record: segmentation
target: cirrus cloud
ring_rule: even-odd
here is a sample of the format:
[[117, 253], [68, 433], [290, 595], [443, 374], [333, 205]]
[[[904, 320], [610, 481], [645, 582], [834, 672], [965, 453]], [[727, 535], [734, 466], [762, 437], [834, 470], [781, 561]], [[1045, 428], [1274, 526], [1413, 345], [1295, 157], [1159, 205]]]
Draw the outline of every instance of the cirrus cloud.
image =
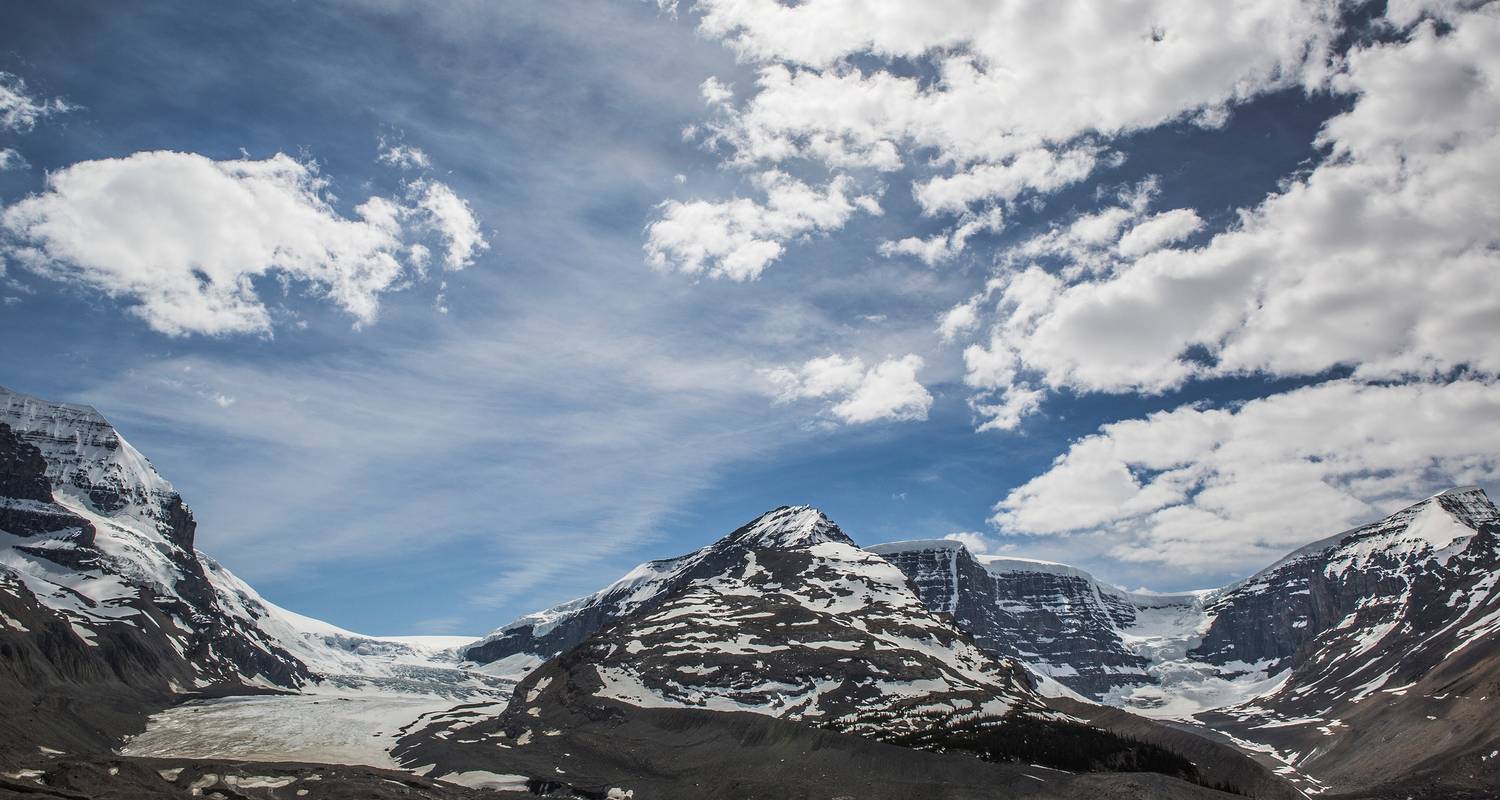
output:
[[12, 73], [0, 71], [0, 131], [28, 132], [40, 121], [47, 117], [73, 110], [74, 106], [59, 98], [39, 99], [31, 95], [24, 80]]

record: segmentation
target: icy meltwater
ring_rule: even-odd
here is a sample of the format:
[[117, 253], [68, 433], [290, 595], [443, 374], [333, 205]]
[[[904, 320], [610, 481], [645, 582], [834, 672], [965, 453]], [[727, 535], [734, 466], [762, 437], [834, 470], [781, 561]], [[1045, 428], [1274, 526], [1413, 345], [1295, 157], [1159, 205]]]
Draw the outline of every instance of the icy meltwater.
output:
[[145, 731], [127, 742], [121, 753], [131, 756], [228, 759], [254, 761], [338, 763], [400, 769], [390, 754], [402, 727], [455, 706], [453, 700], [435, 697], [374, 695], [308, 695], [234, 697], [184, 703], [150, 717]]

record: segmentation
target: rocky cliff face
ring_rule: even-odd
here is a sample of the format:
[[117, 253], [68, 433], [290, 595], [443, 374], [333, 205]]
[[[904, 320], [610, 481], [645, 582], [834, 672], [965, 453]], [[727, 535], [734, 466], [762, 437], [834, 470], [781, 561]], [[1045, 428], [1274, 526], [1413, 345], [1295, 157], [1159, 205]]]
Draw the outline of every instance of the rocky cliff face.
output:
[[[12, 453], [4, 505], [11, 511], [0, 551], [0, 568], [11, 574], [11, 586], [37, 606], [35, 613], [54, 615], [64, 621], [86, 647], [105, 629], [135, 639], [143, 650], [179, 668], [158, 670], [177, 690], [220, 690], [252, 684], [297, 687], [311, 677], [308, 669], [249, 620], [227, 613], [192, 545], [196, 524], [189, 509], [171, 485], [93, 409], [0, 390], [0, 450]], [[30, 514], [31, 525], [16, 515], [20, 510]]]
[[1500, 513], [1480, 489], [1465, 487], [1440, 493], [1384, 519], [1309, 545], [1218, 596], [1208, 607], [1213, 621], [1194, 656], [1226, 670], [1261, 669], [1283, 677], [1275, 687], [1252, 701], [1201, 715], [1205, 720], [1244, 739], [1270, 746], [1285, 762], [1340, 786], [1439, 777], [1482, 792], [1500, 788], [1500, 780], [1483, 757], [1500, 745], [1493, 707], [1500, 688]]
[[[1413, 610], [1431, 614], [1435, 607], [1448, 606], [1447, 598], [1434, 595], [1437, 585], [1485, 572], [1484, 527], [1500, 522], [1500, 513], [1477, 486], [1447, 490], [1383, 519], [1304, 547], [1242, 582], [1222, 590], [1207, 607], [1214, 620], [1193, 655], [1216, 664], [1268, 662], [1272, 671], [1296, 666], [1329, 649], [1326, 632], [1336, 627], [1345, 632], [1340, 638], [1364, 638]], [[1471, 600], [1471, 592], [1462, 591], [1463, 600]]]
[[925, 605], [931, 610], [950, 614], [981, 646], [994, 655], [1016, 659], [1040, 675], [1051, 678], [1080, 694], [1097, 699], [1123, 688], [1154, 683], [1149, 669], [1154, 662], [1136, 646], [1137, 632], [1147, 617], [1158, 616], [1164, 608], [1191, 614], [1200, 602], [1197, 595], [1142, 595], [1125, 592], [1096, 580], [1085, 571], [1064, 565], [1030, 560], [972, 554], [958, 542], [947, 540], [923, 540], [879, 545], [868, 548], [901, 569], [914, 582]]
[[195, 526], [191, 513], [169, 484], [91, 408], [54, 403], [0, 389], [0, 654], [0, 692], [5, 698], [3, 715], [20, 737], [43, 739], [48, 746], [101, 747], [114, 737], [139, 725], [145, 712], [165, 704], [179, 693], [249, 691], [262, 686], [298, 687], [310, 677], [308, 669], [246, 619], [226, 614], [191, 544]]

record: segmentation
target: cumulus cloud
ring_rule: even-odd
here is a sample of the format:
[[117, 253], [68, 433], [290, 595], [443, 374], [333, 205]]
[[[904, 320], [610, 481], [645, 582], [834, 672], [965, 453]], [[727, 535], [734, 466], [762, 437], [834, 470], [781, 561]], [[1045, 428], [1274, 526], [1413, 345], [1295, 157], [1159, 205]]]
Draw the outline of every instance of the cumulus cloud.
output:
[[490, 246], [483, 236], [477, 219], [468, 203], [460, 197], [448, 186], [440, 182], [424, 180], [416, 183], [411, 187], [415, 209], [424, 212], [417, 217], [429, 228], [439, 234], [446, 242], [444, 265], [447, 270], [460, 270], [472, 264], [476, 255]]
[[[1110, 209], [1090, 220], [1096, 240], [1054, 232], [1022, 246], [1029, 250], [1001, 259], [1009, 266], [987, 340], [966, 352], [971, 385], [995, 389], [1017, 378], [1086, 391], [1156, 391], [1170, 389], [1196, 378], [1240, 374], [1313, 375], [1343, 365], [1364, 381], [1450, 374], [1462, 368], [1493, 376], [1500, 368], [1500, 286], [1491, 278], [1500, 271], [1500, 89], [1500, 7], [1455, 13], [1447, 30], [1420, 21], [1396, 41], [1353, 48], [1331, 86], [1354, 97], [1351, 109], [1328, 120], [1318, 138], [1329, 154], [1316, 168], [1240, 216], [1240, 222], [1198, 247], [1168, 246], [1201, 228], [1196, 214], [1183, 208], [1143, 219], [1134, 207]], [[1025, 263], [1045, 250], [1062, 259], [1060, 269]]]
[[29, 94], [25, 81], [11, 73], [0, 71], [0, 131], [28, 132], [40, 121], [50, 116], [71, 110], [75, 108], [60, 98], [39, 99]]
[[1259, 567], [1290, 549], [1379, 516], [1400, 505], [1452, 485], [1495, 481], [1500, 475], [1500, 384], [1484, 379], [1382, 386], [1341, 379], [1248, 402], [1237, 408], [1184, 407], [1102, 427], [1098, 433], [1076, 441], [1046, 472], [1011, 492], [996, 508], [994, 522], [1007, 533], [1040, 535], [1095, 534], [1111, 542], [1114, 557], [1209, 571]]
[[1013, 201], [1026, 191], [1052, 192], [1082, 180], [1093, 172], [1097, 159], [1095, 148], [1076, 148], [1061, 152], [1038, 148], [1021, 153], [1001, 163], [985, 163], [953, 175], [936, 177], [914, 187], [914, 196], [925, 214], [961, 213], [979, 200]]
[[[1186, 0], [1133, 0], [1102, 9], [1083, 0], [1051, 4], [1043, 16], [1024, 1], [956, 0], [901, 5], [870, 14], [862, 0], [826, 0], [788, 5], [768, 0], [696, 0], [702, 32], [729, 43], [743, 58], [762, 64], [753, 95], [733, 117], [715, 123], [719, 138], [733, 146], [739, 159], [779, 161], [800, 155], [839, 165], [898, 169], [903, 149], [930, 148], [946, 163], [998, 165], [1049, 143], [1066, 143], [1091, 132], [1114, 134], [1218, 109], [1272, 88], [1317, 80], [1336, 26], [1337, 4], [1318, 0], [1259, 0], [1220, 10]], [[898, 59], [922, 60], [937, 74], [930, 82], [882, 67]], [[849, 60], [861, 55], [870, 66], [856, 69]]]
[[1202, 229], [1204, 224], [1193, 209], [1174, 209], [1154, 216], [1136, 225], [1119, 239], [1117, 246], [1119, 254], [1126, 257], [1139, 257], [1169, 244], [1181, 241]]
[[662, 204], [660, 218], [648, 226], [645, 248], [649, 264], [659, 269], [740, 281], [753, 280], [784, 253], [786, 243], [803, 236], [840, 229], [859, 210], [874, 214], [881, 213], [877, 197], [871, 194], [853, 195], [853, 181], [846, 176], [836, 177], [820, 190], [776, 169], [756, 174], [753, 182], [765, 196], [764, 203], [744, 197], [720, 202], [698, 200], [687, 202], [672, 201]]
[[1022, 384], [1008, 386], [997, 395], [981, 395], [971, 399], [971, 407], [982, 421], [978, 428], [981, 432], [990, 430], [1007, 431], [1016, 429], [1027, 416], [1039, 409], [1046, 394], [1045, 390], [1032, 388]]
[[887, 258], [903, 255], [917, 258], [930, 267], [950, 260], [963, 253], [967, 247], [969, 240], [979, 233], [996, 233], [1004, 228], [1003, 214], [999, 208], [992, 208], [982, 213], [966, 213], [953, 228], [928, 238], [909, 237], [896, 241], [886, 241], [880, 245], [878, 251]]
[[41, 275], [89, 286], [134, 302], [131, 310], [155, 329], [168, 335], [270, 333], [272, 317], [258, 294], [255, 279], [272, 274], [330, 301], [364, 324], [376, 319], [381, 294], [396, 288], [410, 264], [403, 259], [410, 238], [429, 228], [448, 243], [447, 267], [460, 269], [483, 243], [468, 207], [440, 183], [425, 184], [412, 206], [394, 198], [370, 197], [346, 216], [333, 207], [326, 180], [313, 165], [279, 154], [266, 159], [214, 160], [198, 154], [160, 151], [75, 164], [48, 175], [47, 188], [0, 211], [6, 253], [12, 261]]
[[983, 554], [990, 551], [992, 544], [987, 538], [978, 532], [968, 531], [949, 533], [943, 537], [945, 540], [956, 541], [964, 545], [966, 549], [975, 554]]
[[979, 299], [975, 298], [953, 307], [939, 316], [939, 323], [937, 331], [944, 342], [951, 342], [961, 335], [975, 328], [979, 322]]
[[785, 403], [807, 398], [835, 400], [825, 410], [833, 418], [848, 424], [859, 424], [879, 421], [906, 421], [925, 420], [934, 398], [916, 378], [924, 359], [914, 354], [888, 359], [868, 368], [862, 359], [835, 354], [810, 360], [797, 368], [783, 367], [765, 371], [763, 375], [773, 388], [777, 401]]

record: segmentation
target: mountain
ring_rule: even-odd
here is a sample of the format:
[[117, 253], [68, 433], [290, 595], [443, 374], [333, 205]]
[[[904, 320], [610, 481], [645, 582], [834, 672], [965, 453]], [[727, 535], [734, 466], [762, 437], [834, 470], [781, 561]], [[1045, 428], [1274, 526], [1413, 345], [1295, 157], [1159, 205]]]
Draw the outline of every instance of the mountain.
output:
[[814, 507], [779, 507], [688, 555], [647, 563], [595, 594], [520, 619], [481, 639], [364, 636], [279, 608], [196, 548], [197, 521], [179, 493], [94, 409], [0, 390], [0, 727], [0, 793], [58, 789], [63, 796], [198, 796], [209, 786], [225, 796], [273, 796], [279, 786], [322, 795], [468, 797], [466, 786], [599, 796], [825, 797], [831, 790], [863, 797], [1212, 797], [1211, 785], [1278, 800], [1295, 792], [1267, 764], [1309, 791], [1352, 797], [1493, 797], [1499, 792], [1500, 727], [1491, 708], [1500, 696], [1500, 513], [1477, 487], [1445, 491], [1376, 522], [1307, 545], [1252, 577], [1222, 589], [1175, 595], [1123, 591], [1068, 565], [972, 553], [953, 541], [901, 542], [863, 549]]
[[[1014, 709], [1042, 709], [1023, 675], [1013, 665], [986, 655], [972, 641], [924, 607], [901, 572], [877, 556], [861, 550], [827, 517], [811, 507], [785, 507], [769, 512], [705, 548], [671, 562], [656, 562], [630, 575], [652, 575], [647, 582], [629, 576], [597, 597], [608, 601], [577, 605], [569, 622], [576, 630], [586, 615], [608, 619], [569, 654], [582, 671], [568, 680], [593, 686], [593, 695], [636, 705], [750, 711], [858, 732], [894, 733], [926, 725], [926, 718], [966, 714], [999, 716]], [[471, 659], [495, 646], [494, 639], [466, 651]], [[518, 630], [536, 631], [529, 626], [503, 628], [498, 642]], [[563, 614], [545, 611], [552, 620]]]
[[1500, 636], [1500, 513], [1477, 486], [1447, 490], [1378, 521], [1305, 546], [1250, 578], [1219, 593], [1206, 607], [1212, 621], [1192, 655], [1225, 671], [1254, 670], [1279, 676], [1275, 686], [1250, 702], [1200, 715], [1202, 720], [1238, 738], [1266, 748], [1285, 763], [1338, 788], [1401, 784], [1427, 788], [1437, 782], [1453, 791], [1493, 797], [1500, 789], [1495, 752], [1500, 751]]
[[[411, 731], [396, 751], [402, 762], [431, 777], [470, 777], [491, 772], [545, 775], [560, 787], [594, 797], [634, 791], [654, 797], [858, 796], [907, 798], [973, 796], [1111, 797], [1118, 796], [1205, 797], [1218, 794], [1163, 775], [1076, 776], [1073, 771], [1140, 770], [1199, 780], [1195, 765], [1165, 748], [1121, 737], [1050, 709], [1011, 660], [989, 656], [943, 614], [929, 611], [903, 572], [878, 555], [862, 550], [828, 518], [810, 506], [776, 508], [692, 554], [644, 565], [597, 594], [521, 619], [466, 651], [472, 657], [549, 659], [523, 680], [505, 710], [459, 709]], [[559, 655], [517, 648], [579, 636], [583, 639]]]
[[411, 716], [461, 700], [504, 696], [515, 680], [462, 669], [456, 651], [426, 643], [361, 636], [278, 608], [194, 547], [197, 523], [181, 495], [98, 412], [87, 406], [54, 402], [0, 388], [0, 702], [0, 726], [14, 733], [0, 740], [0, 755], [37, 751], [109, 752], [123, 735], [139, 732], [149, 716], [185, 699], [286, 691], [431, 698]]
[[5, 722], [28, 734], [61, 738], [48, 744], [98, 744], [120, 730], [109, 724], [101, 732], [94, 705], [101, 702], [127, 716], [124, 706], [165, 704], [176, 694], [242, 692], [270, 687], [297, 688], [312, 678], [310, 670], [250, 620], [224, 613], [208, 570], [192, 550], [196, 526], [192, 514], [172, 487], [91, 408], [43, 401], [3, 389], [0, 394], [0, 562], [0, 632], [8, 657], [2, 661]]
[[1018, 660], [1039, 675], [1054, 680], [1075, 692], [1097, 700], [1122, 689], [1155, 683], [1150, 670], [1155, 662], [1149, 654], [1150, 643], [1172, 630], [1196, 623], [1201, 611], [1202, 594], [1156, 595], [1127, 592], [1096, 580], [1082, 569], [1050, 562], [972, 553], [954, 540], [919, 540], [878, 545], [867, 548], [901, 569], [913, 582], [927, 608], [948, 614], [989, 653]]
[[1134, 712], [1207, 726], [1301, 781], [1308, 789], [1362, 790], [1383, 787], [1415, 796], [1485, 796], [1497, 788], [1489, 762], [1500, 747], [1500, 730], [1488, 705], [1500, 697], [1500, 563], [1497, 559], [1500, 512], [1476, 486], [1442, 492], [1375, 522], [1307, 545], [1244, 581], [1216, 590], [1180, 595], [1129, 593], [1067, 565], [976, 555], [951, 540], [900, 542], [871, 547], [910, 577], [929, 610], [947, 613], [989, 653], [1015, 659], [1040, 677], [1042, 691], [1058, 696], [1075, 692]]

